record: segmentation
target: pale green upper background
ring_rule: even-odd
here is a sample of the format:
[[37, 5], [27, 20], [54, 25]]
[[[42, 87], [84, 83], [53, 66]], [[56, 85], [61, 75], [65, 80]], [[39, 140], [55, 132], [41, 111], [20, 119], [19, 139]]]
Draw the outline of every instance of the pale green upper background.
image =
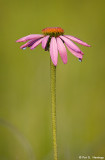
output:
[[29, 157], [30, 151], [24, 139], [15, 131], [9, 125], [2, 122], [2, 119], [13, 125], [28, 141], [32, 148], [36, 158], [35, 160], [53, 160], [52, 157], [51, 107], [50, 96], [50, 55], [42, 49], [41, 45], [32, 51], [31, 49], [22, 50], [19, 48], [23, 43], [19, 44], [14, 42], [18, 39], [29, 34], [40, 34], [42, 29], [48, 27], [61, 27], [65, 30], [65, 34], [76, 36], [91, 45], [93, 47], [89, 48], [79, 45], [78, 45], [85, 54], [82, 63], [68, 51], [68, 61], [67, 65], [64, 65], [61, 60], [60, 55], [59, 57], [57, 69], [57, 134], [59, 160], [79, 160], [78, 156], [105, 156], [105, 0], [76, 0], [72, 1], [68, 0], [42, 0], [1, 0], [0, 3], [0, 160], [34, 160]]

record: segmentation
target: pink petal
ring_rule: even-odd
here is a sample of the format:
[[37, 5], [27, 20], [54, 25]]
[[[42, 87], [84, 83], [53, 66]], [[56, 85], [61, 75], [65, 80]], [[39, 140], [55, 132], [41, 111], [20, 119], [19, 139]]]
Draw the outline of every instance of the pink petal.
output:
[[67, 46], [68, 49], [73, 55], [82, 60], [83, 56], [81, 53], [76, 52]]
[[19, 48], [24, 49], [29, 45], [29, 42], [26, 43]]
[[85, 42], [84, 42], [81, 40], [73, 36], [67, 35], [63, 35], [66, 37], [82, 45], [89, 47], [92, 47], [89, 45]]
[[55, 66], [57, 65], [58, 58], [58, 54], [57, 43], [55, 37], [53, 37], [51, 38], [50, 47], [50, 54], [52, 61]]
[[28, 47], [30, 47], [38, 40], [31, 40], [29, 44], [28, 43]]
[[58, 50], [60, 54], [62, 60], [65, 65], [67, 62], [67, 53], [66, 48], [61, 39], [59, 38], [57, 38], [57, 44]]
[[33, 42], [34, 44], [36, 40], [31, 40], [29, 41], [20, 47], [22, 49], [26, 49], [24, 48], [29, 47], [33, 45]]
[[34, 39], [35, 40], [40, 38], [44, 36], [43, 35], [37, 34], [32, 34], [21, 38], [16, 41], [17, 42], [24, 42], [28, 40], [33, 40]]
[[79, 52], [80, 54], [81, 51], [71, 40], [63, 36], [59, 36], [65, 43], [67, 46], [76, 52]]
[[36, 41], [35, 42], [30, 49], [34, 50], [33, 49], [35, 48], [42, 42], [43, 38], [40, 39]]
[[48, 36], [45, 36], [42, 41], [42, 47], [44, 50], [46, 46], [49, 38], [49, 34]]

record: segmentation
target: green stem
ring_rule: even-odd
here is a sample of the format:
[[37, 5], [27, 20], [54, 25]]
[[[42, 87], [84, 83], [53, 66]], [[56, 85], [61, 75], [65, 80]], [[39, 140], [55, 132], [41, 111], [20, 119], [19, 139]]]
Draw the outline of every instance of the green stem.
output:
[[50, 57], [50, 63], [51, 77], [51, 96], [52, 110], [52, 125], [53, 139], [54, 154], [54, 160], [57, 160], [57, 147], [56, 132], [56, 65], [55, 67], [53, 63], [52, 62], [52, 61]]

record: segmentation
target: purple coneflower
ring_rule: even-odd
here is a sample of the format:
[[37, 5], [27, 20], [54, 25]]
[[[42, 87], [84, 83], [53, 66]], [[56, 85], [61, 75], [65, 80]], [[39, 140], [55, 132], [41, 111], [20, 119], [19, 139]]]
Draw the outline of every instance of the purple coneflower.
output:
[[[29, 41], [20, 47], [22, 49], [26, 49], [26, 47], [30, 47], [32, 50], [37, 47], [40, 43], [42, 43], [42, 47], [45, 51], [50, 50], [50, 54], [52, 61], [55, 66], [57, 65], [58, 57], [58, 51], [64, 64], [68, 63], [67, 62], [67, 53], [66, 48], [67, 47], [69, 51], [81, 61], [82, 61], [83, 56], [83, 52], [71, 41], [74, 41], [78, 43], [87, 47], [91, 47], [88, 44], [73, 36], [69, 35], [64, 35], [64, 30], [62, 28], [58, 27], [50, 27], [42, 30], [42, 33], [44, 34], [31, 34], [27, 36], [23, 37], [16, 41], [17, 42], [22, 42]], [[66, 45], [66, 47], [64, 46]], [[64, 44], [65, 42], [65, 45]]]
[[[42, 33], [44, 34], [33, 34], [23, 37], [15, 42], [22, 42], [29, 41], [23, 45], [19, 48], [24, 49], [27, 47], [31, 47], [29, 48], [32, 49], [32, 50], [41, 43], [42, 43], [42, 48], [46, 51], [50, 51], [50, 66], [51, 88], [51, 96], [52, 114], [52, 126], [53, 144], [54, 156], [54, 160], [58, 160], [57, 147], [56, 127], [56, 67], [58, 59], [58, 51], [64, 64], [68, 63], [67, 62], [67, 53], [66, 48], [67, 47], [69, 51], [81, 61], [82, 61], [83, 56], [83, 52], [71, 41], [74, 41], [80, 44], [85, 46], [90, 47], [88, 44], [75, 37], [68, 35], [64, 35], [64, 31], [62, 28], [58, 27], [53, 27], [55, 28], [46, 28], [42, 30]], [[64, 46], [66, 45], [66, 47]], [[65, 45], [64, 44], [65, 42]]]

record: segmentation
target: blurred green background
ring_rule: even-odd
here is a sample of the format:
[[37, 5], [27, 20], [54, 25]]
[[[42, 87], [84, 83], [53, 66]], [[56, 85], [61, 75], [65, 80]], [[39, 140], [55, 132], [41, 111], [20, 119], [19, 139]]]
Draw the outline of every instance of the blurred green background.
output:
[[57, 69], [57, 135], [59, 160], [78, 160], [80, 156], [101, 156], [105, 157], [105, 1], [103, 0], [97, 1], [99, 0], [73, 0], [75, 1], [65, 0], [50, 1], [34, 0], [1, 0], [0, 3], [0, 77], [0, 160], [53, 160], [52, 136], [51, 123], [51, 113], [50, 90], [50, 58], [49, 53], [44, 51], [40, 45], [33, 51], [29, 49], [23, 50], [19, 48], [23, 43], [19, 44], [14, 42], [18, 39], [29, 34], [40, 34], [42, 29], [48, 27], [61, 27], [65, 30], [65, 34], [76, 36], [91, 45], [92, 47], [88, 48], [78, 45], [85, 54], [82, 63], [68, 51], [68, 61], [67, 65], [64, 65], [61, 60], [60, 55], [59, 57]]

